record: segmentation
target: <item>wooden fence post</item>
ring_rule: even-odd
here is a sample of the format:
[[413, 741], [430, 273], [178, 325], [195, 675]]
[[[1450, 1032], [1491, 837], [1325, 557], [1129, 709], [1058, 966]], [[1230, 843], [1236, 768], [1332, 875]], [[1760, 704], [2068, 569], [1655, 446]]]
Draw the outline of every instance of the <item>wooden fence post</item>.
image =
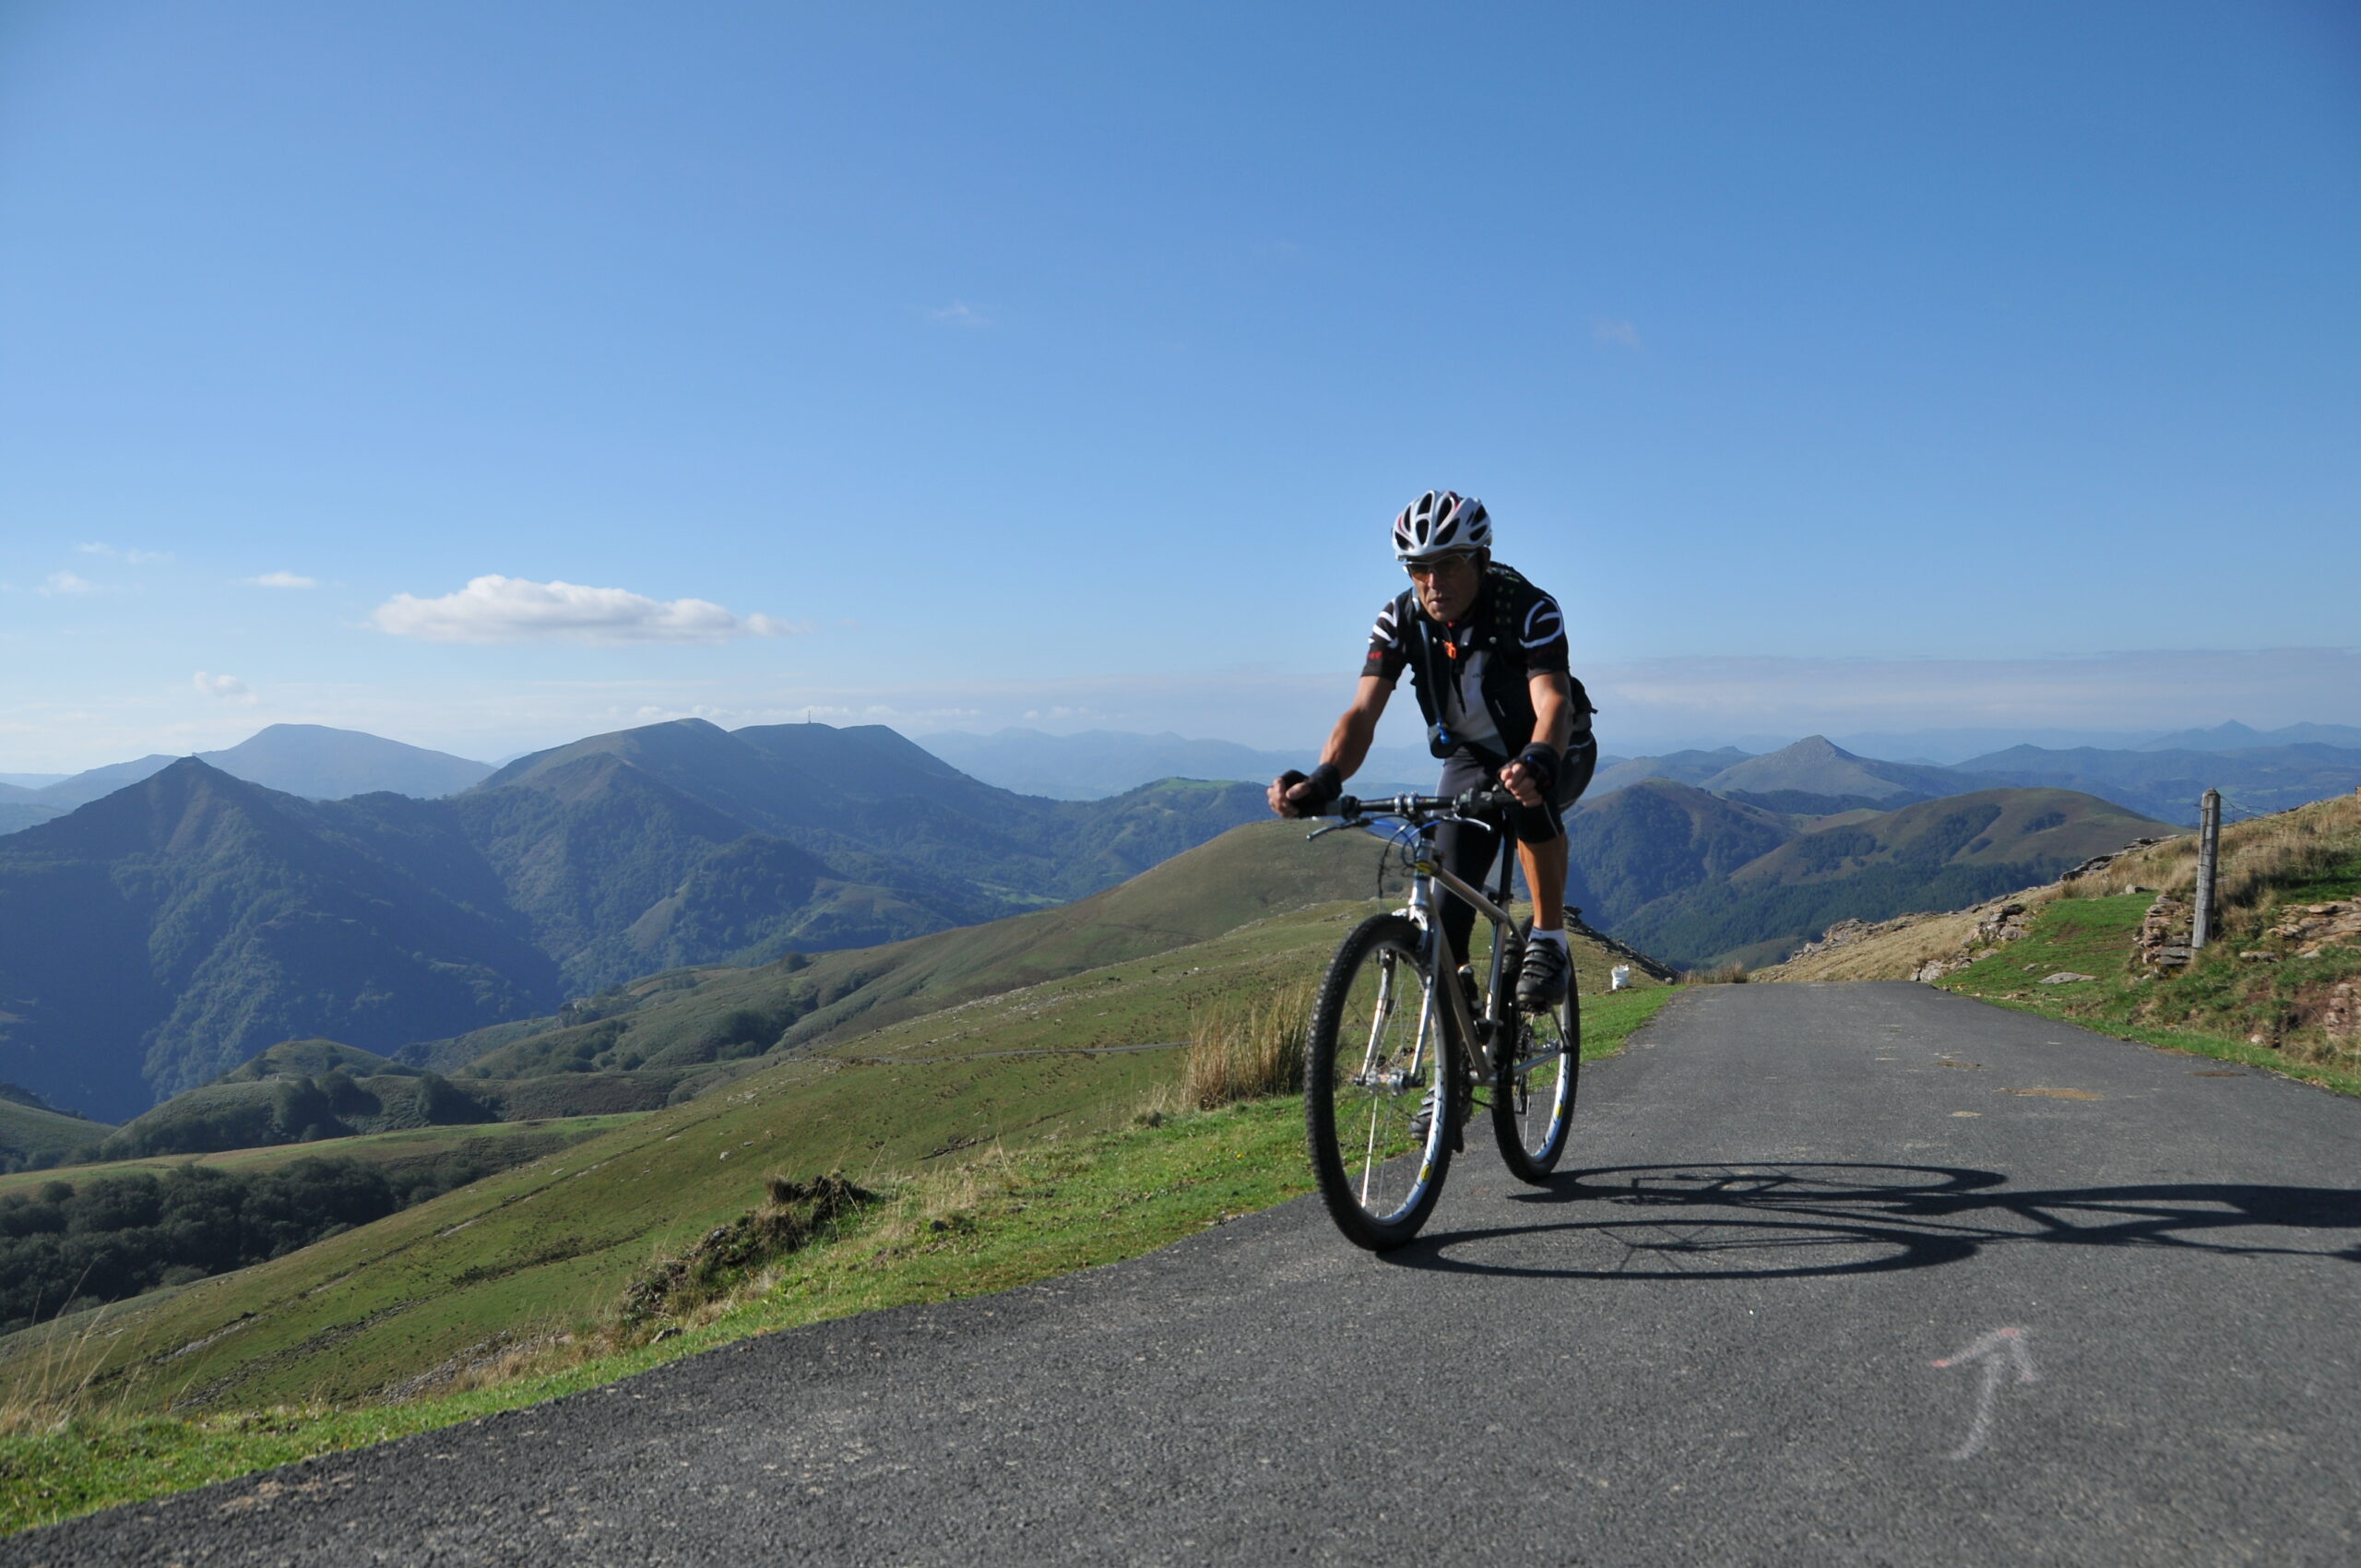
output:
[[2217, 789], [2208, 789], [2201, 797], [2199, 851], [2192, 920], [2191, 951], [2201, 950], [2208, 943], [2213, 923], [2222, 799]]

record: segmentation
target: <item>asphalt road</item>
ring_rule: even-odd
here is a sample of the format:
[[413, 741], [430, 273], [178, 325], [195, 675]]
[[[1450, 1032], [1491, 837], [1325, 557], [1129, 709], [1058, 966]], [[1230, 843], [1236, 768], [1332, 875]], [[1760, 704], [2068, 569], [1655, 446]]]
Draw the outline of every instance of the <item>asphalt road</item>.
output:
[[1590, 1070], [1568, 1173], [1548, 1193], [1516, 1187], [1474, 1139], [1426, 1238], [1382, 1260], [1346, 1246], [1308, 1202], [1214, 1229], [1147, 1258], [1007, 1295], [785, 1332], [549, 1405], [0, 1542], [5, 1563], [939, 1563], [1305, 1562], [1544, 1563], [2351, 1563], [2361, 1561], [2360, 1105], [2286, 1082], [2107, 1039], [1910, 985], [1754, 986], [1684, 995], [1622, 1058]]

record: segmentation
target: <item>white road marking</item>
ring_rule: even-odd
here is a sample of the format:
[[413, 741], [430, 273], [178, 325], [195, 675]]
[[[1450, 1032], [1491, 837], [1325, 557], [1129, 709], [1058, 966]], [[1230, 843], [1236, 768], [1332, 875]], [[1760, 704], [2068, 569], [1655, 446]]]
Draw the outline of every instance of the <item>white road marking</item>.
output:
[[2004, 1327], [1988, 1332], [1965, 1349], [1931, 1363], [1940, 1370], [1971, 1362], [1980, 1362], [1983, 1369], [1974, 1419], [1963, 1444], [1947, 1456], [1955, 1462], [1970, 1459], [1985, 1449], [1989, 1440], [1999, 1390], [2013, 1363], [2015, 1383], [2024, 1384], [2039, 1381], [2030, 1353], [2027, 1330], [2020, 1327]]

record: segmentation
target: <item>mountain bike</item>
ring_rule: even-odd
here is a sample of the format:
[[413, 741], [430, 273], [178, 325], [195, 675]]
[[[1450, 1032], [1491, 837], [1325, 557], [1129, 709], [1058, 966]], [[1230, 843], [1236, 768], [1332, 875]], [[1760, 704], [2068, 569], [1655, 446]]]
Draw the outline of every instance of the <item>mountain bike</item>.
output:
[[[1406, 907], [1365, 920], [1340, 944], [1320, 988], [1307, 1041], [1305, 1105], [1311, 1158], [1324, 1204], [1344, 1235], [1362, 1247], [1383, 1251], [1410, 1241], [1430, 1217], [1479, 1091], [1488, 1096], [1493, 1132], [1509, 1171], [1530, 1184], [1543, 1184], [1566, 1146], [1579, 1075], [1579, 1000], [1571, 972], [1565, 1001], [1546, 1012], [1525, 1013], [1513, 996], [1529, 924], [1519, 924], [1507, 909], [1516, 847], [1505, 791], [1487, 790], [1453, 797], [1404, 796], [1367, 802], [1343, 796], [1324, 814], [1341, 818], [1307, 837], [1358, 828], [1401, 848], [1413, 877]], [[1499, 882], [1489, 893], [1437, 862], [1434, 832], [1449, 821], [1483, 826], [1499, 835]], [[1460, 898], [1492, 923], [1488, 980], [1478, 990], [1470, 968], [1453, 965], [1441, 919], [1444, 896]]]

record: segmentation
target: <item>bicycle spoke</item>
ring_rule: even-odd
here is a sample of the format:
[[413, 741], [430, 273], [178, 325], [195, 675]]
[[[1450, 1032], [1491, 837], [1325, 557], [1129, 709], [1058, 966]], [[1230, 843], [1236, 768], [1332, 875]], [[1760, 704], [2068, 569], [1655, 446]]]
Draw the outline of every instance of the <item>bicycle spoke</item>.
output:
[[[1309, 1042], [1306, 1089], [1307, 1129], [1323, 1194], [1346, 1234], [1367, 1246], [1393, 1245], [1413, 1234], [1434, 1201], [1443, 1165], [1436, 1151], [1443, 1141], [1428, 1109], [1430, 1095], [1447, 1101], [1440, 1012], [1418, 954], [1423, 933], [1400, 916], [1382, 916], [1366, 922], [1346, 940], [1323, 984]], [[1419, 988], [1415, 1006], [1401, 989], [1412, 983]]]

